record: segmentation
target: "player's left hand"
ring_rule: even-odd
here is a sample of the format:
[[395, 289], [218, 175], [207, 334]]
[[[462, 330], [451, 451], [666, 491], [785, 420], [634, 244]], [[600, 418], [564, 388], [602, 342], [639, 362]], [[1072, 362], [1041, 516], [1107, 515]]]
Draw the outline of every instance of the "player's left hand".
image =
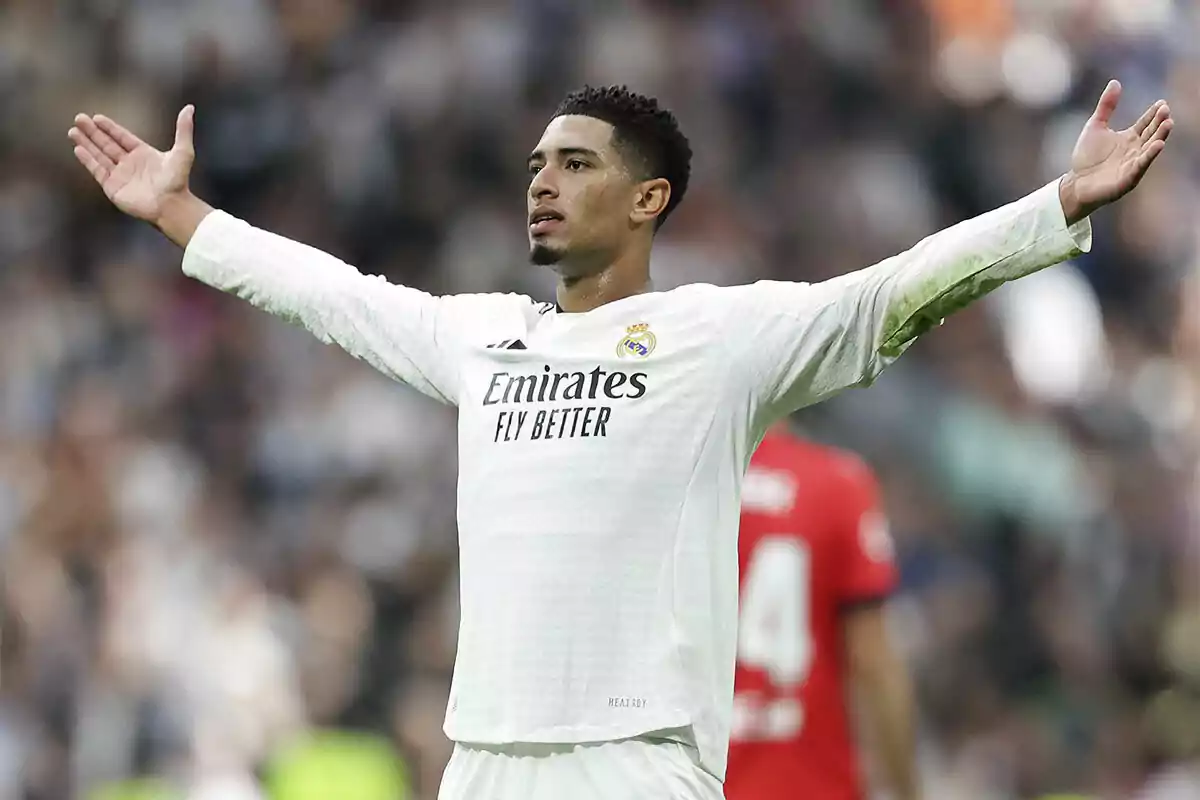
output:
[[1109, 124], [1118, 105], [1122, 89], [1121, 84], [1114, 80], [1109, 82], [1101, 96], [1095, 111], [1083, 129], [1072, 154], [1071, 170], [1060, 184], [1060, 195], [1068, 223], [1079, 221], [1099, 208], [1120, 198], [1135, 187], [1164, 148], [1173, 126], [1170, 109], [1165, 100], [1156, 101], [1131, 127], [1118, 131], [1113, 130]]

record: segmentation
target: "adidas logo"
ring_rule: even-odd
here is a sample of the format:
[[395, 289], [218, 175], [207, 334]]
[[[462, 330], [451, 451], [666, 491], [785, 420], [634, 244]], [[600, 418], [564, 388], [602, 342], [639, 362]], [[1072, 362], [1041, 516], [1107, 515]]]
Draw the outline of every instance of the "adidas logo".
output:
[[509, 339], [498, 343], [487, 345], [487, 349], [498, 349], [521, 350], [527, 349], [526, 345], [519, 339]]

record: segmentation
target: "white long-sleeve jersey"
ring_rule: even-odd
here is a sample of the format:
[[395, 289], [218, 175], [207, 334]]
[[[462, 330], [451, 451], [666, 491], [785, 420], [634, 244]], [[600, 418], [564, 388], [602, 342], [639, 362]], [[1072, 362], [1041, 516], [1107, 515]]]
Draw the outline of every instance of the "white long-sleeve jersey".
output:
[[1068, 229], [1054, 183], [1015, 203], [948, 229], [875, 266], [818, 284], [765, 281], [735, 288], [695, 285], [620, 299], [585, 313], [572, 313], [514, 294], [435, 296], [361, 273], [328, 254], [258, 229], [218, 211], [202, 222], [184, 256], [185, 273], [300, 325], [392, 377], [459, 409], [460, 632], [445, 732], [454, 741], [479, 743], [607, 741], [663, 730], [680, 731], [698, 747], [704, 768], [723, 779], [732, 703], [738, 595], [737, 538], [741, 481], [750, 456], [765, 429], [782, 416], [852, 386], [867, 385], [919, 335], [951, 312], [1003, 283], [1075, 256], [1090, 246], [1091, 227], [1086, 220]]

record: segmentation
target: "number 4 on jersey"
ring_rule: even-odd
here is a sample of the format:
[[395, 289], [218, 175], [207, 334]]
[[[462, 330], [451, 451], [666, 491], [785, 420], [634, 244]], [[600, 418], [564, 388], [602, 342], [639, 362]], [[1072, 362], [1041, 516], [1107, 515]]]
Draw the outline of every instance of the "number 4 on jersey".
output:
[[749, 560], [743, 582], [739, 620], [738, 657], [744, 666], [762, 669], [770, 676], [772, 683], [781, 688], [791, 687], [803, 682], [811, 666], [813, 654], [809, 617], [810, 573], [810, 553], [803, 542], [793, 537], [769, 536], [759, 541]]
[[738, 641], [738, 659], [741, 667], [764, 670], [774, 688], [785, 693], [781, 698], [739, 694], [734, 701], [732, 738], [736, 740], [786, 740], [797, 736], [804, 723], [804, 711], [799, 698], [789, 691], [798, 687], [808, 676], [814, 656], [810, 625], [810, 553], [804, 542], [793, 537], [776, 535], [762, 538], [754, 548], [743, 576]]

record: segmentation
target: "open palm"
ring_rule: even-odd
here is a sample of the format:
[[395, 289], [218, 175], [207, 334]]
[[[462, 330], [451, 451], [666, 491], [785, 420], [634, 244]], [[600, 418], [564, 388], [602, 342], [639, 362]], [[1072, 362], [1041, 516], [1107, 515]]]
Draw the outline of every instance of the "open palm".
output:
[[1103, 92], [1094, 113], [1085, 126], [1076, 144], [1071, 161], [1072, 194], [1080, 206], [1079, 213], [1085, 216], [1100, 207], [1118, 199], [1130, 191], [1139, 183], [1162, 150], [1173, 126], [1170, 109], [1164, 100], [1155, 103], [1129, 128], [1117, 132], [1108, 126], [1120, 100], [1121, 84], [1112, 80]]
[[165, 200], [186, 190], [194, 156], [192, 136], [194, 108], [188, 105], [178, 115], [174, 145], [166, 152], [157, 150], [111, 119], [100, 115], [93, 117], [81, 114], [76, 117], [68, 135], [75, 144], [74, 155], [88, 169], [107, 196], [121, 211], [145, 221], [154, 222], [160, 217]]

